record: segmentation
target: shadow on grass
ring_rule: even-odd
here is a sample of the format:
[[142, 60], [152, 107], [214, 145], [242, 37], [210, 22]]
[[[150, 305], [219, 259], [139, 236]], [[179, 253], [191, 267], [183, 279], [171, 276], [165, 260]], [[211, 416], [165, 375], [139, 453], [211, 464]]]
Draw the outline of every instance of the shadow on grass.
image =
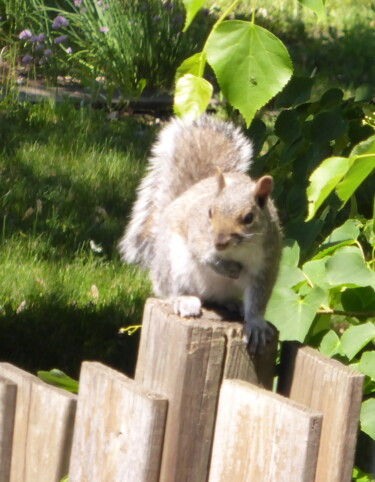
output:
[[85, 360], [93, 360], [102, 362], [131, 376], [134, 372], [140, 334], [139, 330], [132, 336], [118, 334], [119, 328], [132, 324], [138, 324], [141, 317], [141, 307], [145, 300], [138, 300], [136, 313], [129, 319], [122, 315], [116, 305], [109, 305], [99, 309], [88, 306], [87, 309], [77, 309], [73, 306], [56, 305], [52, 301], [44, 303], [36, 308], [26, 309], [18, 313], [13, 312], [0, 316], [0, 349], [1, 359], [35, 374], [37, 370], [49, 370], [53, 368], [57, 368], [78, 379], [81, 362]]

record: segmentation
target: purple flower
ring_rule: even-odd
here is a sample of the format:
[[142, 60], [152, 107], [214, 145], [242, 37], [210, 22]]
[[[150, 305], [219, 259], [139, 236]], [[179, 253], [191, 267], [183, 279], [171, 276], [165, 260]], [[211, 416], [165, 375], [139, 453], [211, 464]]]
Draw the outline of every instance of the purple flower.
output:
[[32, 38], [32, 34], [30, 30], [26, 29], [22, 31], [21, 31], [19, 35], [19, 39], [22, 40], [30, 40], [28, 39]]
[[82, 4], [82, 0], [74, 0], [74, 6], [77, 7], [81, 5]]
[[52, 54], [52, 50], [50, 49], [45, 49], [43, 53], [45, 57], [47, 57], [51, 55]]
[[35, 46], [35, 50], [37, 51], [40, 51], [44, 49], [44, 44], [38, 44]]
[[102, 2], [101, 1], [97, 1], [97, 5], [100, 6], [102, 6]]
[[26, 55], [22, 57], [21, 62], [25, 64], [26, 64], [30, 63], [33, 59], [34, 58], [30, 55]]
[[106, 33], [110, 30], [108, 29], [110, 28], [104, 26], [100, 27], [99, 31], [102, 33]]
[[62, 43], [68, 39], [67, 35], [62, 35], [60, 36], [59, 36], [54, 39], [54, 43], [57, 44], [58, 44]]
[[45, 35], [42, 33], [38, 35], [34, 35], [30, 38], [30, 42], [34, 43], [37, 42], [43, 42], [45, 38]]
[[73, 53], [72, 52], [72, 48], [70, 47], [69, 47], [66, 49], [66, 53], [69, 54]]
[[60, 15], [58, 15], [54, 20], [52, 26], [53, 29], [58, 29], [61, 27], [66, 27], [69, 25], [69, 21], [64, 17]]

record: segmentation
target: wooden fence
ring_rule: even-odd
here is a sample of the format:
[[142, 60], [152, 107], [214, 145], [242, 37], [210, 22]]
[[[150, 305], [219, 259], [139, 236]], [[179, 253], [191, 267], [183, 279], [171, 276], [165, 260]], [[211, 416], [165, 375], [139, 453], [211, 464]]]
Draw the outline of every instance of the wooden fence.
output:
[[246, 482], [349, 482], [351, 478], [364, 376], [355, 371], [308, 348], [292, 343], [284, 343], [279, 370], [278, 394], [272, 391], [277, 341], [269, 345], [264, 353], [252, 359], [248, 354], [242, 341], [242, 324], [223, 320], [220, 314], [205, 310], [203, 318], [196, 320], [182, 319], [174, 315], [168, 302], [151, 299], [146, 303], [136, 374], [134, 380], [99, 363], [85, 361], [81, 366], [79, 397], [45, 384], [34, 376], [6, 363], [0, 363], [0, 482], [56, 482], [69, 473], [69, 482]]

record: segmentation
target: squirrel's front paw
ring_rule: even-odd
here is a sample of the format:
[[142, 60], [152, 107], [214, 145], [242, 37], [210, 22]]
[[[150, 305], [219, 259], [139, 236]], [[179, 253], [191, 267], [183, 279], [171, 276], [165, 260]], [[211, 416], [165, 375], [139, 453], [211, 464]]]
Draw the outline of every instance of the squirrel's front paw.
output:
[[242, 271], [243, 267], [239, 262], [218, 257], [215, 257], [208, 263], [211, 268], [218, 274], [222, 276], [234, 279], [238, 279]]
[[245, 341], [249, 348], [250, 354], [261, 353], [267, 344], [271, 341], [275, 334], [275, 332], [271, 326], [267, 322], [267, 321], [260, 317], [253, 317], [246, 320], [245, 325], [245, 336], [244, 334]]
[[192, 296], [179, 296], [173, 299], [174, 313], [179, 315], [182, 317], [199, 317], [201, 314], [201, 309], [202, 305], [201, 301], [198, 297]]

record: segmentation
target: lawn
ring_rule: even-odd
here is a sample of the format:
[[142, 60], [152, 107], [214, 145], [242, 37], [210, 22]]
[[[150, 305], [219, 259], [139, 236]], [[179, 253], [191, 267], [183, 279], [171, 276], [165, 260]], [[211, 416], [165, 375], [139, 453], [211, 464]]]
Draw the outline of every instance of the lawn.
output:
[[113, 366], [132, 372], [136, 337], [118, 336], [118, 328], [139, 322], [144, 301], [149, 292], [148, 281], [138, 269], [121, 264], [116, 249], [116, 244], [123, 230], [138, 180], [143, 170], [147, 151], [154, 128], [141, 119], [125, 118], [121, 122], [107, 119], [105, 112], [85, 108], [77, 109], [70, 103], [53, 105], [49, 102], [35, 105], [15, 104], [2, 107], [0, 111], [0, 166], [1, 180], [0, 189], [1, 237], [0, 262], [2, 275], [0, 281], [0, 350], [2, 358], [33, 371], [37, 369], [49, 369], [55, 366], [76, 377], [82, 359], [99, 359]]

